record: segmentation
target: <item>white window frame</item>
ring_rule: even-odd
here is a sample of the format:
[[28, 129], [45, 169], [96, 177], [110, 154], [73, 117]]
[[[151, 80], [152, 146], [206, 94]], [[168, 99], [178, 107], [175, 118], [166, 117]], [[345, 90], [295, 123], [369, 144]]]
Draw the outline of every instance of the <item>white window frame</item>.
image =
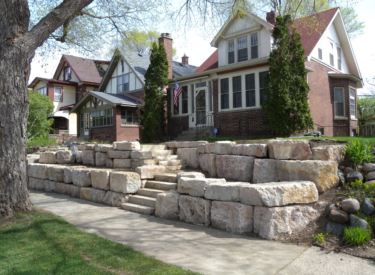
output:
[[[57, 102], [62, 102], [63, 100], [63, 87], [59, 86], [55, 86], [54, 89], [54, 101]], [[60, 100], [56, 100], [56, 88], [60, 89], [61, 92], [60, 96]]]
[[[334, 44], [335, 46], [334, 42], [330, 41], [329, 40], [330, 46], [329, 60], [329, 64], [331, 67], [335, 67], [335, 62], [334, 47], [335, 49]], [[331, 57], [332, 55], [332, 59]]]
[[[127, 74], [123, 74], [116, 77], [116, 93], [118, 94], [125, 93], [130, 91], [130, 73], [125, 73]], [[127, 78], [128, 82], [127, 80], [128, 85], [128, 89], [126, 90], [124, 90], [124, 82], [125, 84], [124, 79], [126, 75], [128, 79]], [[122, 83], [120, 84], [117, 83], [119, 83], [118, 80], [120, 78], [122, 78]], [[121, 85], [122, 89], [122, 91], [120, 91], [118, 90], [120, 85]]]
[[[342, 49], [338, 46], [336, 47], [337, 55], [337, 66], [338, 70], [342, 71]], [[340, 56], [339, 54], [340, 52]]]
[[[226, 65], [230, 65], [242, 63], [247, 61], [248, 62], [252, 60], [256, 60], [260, 58], [260, 49], [261, 39], [260, 32], [258, 31], [254, 31], [246, 34], [242, 34], [235, 37], [231, 37], [227, 39], [226, 40], [225, 46], [226, 52], [225, 61], [226, 59]], [[247, 50], [248, 56], [247, 60], [239, 61], [238, 60], [238, 38], [242, 37], [246, 35], [247, 41]], [[257, 34], [258, 50], [258, 57], [256, 58], [252, 58], [251, 49], [251, 35], [254, 35], [252, 34]], [[229, 54], [229, 48], [228, 44], [232, 39], [234, 42], [234, 61], [233, 63], [229, 63], [228, 52]]]
[[42, 95], [48, 95], [48, 90], [46, 86], [42, 88], [39, 88], [37, 91]]
[[[250, 45], [249, 50], [250, 54], [249, 57], [250, 55], [250, 60], [259, 59], [259, 32], [252, 32], [254, 33], [250, 33], [249, 38], [250, 36]], [[257, 57], [253, 58], [252, 53], [252, 46], [253, 48], [252, 41], [252, 35], [256, 35], [257, 37]]]
[[[343, 87], [334, 87], [334, 101], [333, 99], [334, 103], [334, 117], [337, 118], [346, 118], [346, 114], [345, 105], [346, 107], [345, 100], [345, 88]], [[342, 90], [343, 103], [342, 101], [343, 107], [343, 115], [336, 115], [336, 105], [335, 94], [336, 90], [337, 90], [340, 89]]]
[[[64, 70], [64, 81], [72, 80], [71, 79], [71, 67], [65, 67]], [[69, 78], [67, 78], [67, 69], [68, 71]]]
[[[178, 109], [179, 113], [177, 114], [174, 113], [174, 107], [175, 109], [174, 102], [174, 93], [175, 89], [174, 85], [171, 89], [171, 109], [172, 117], [183, 117], [187, 115], [191, 114], [192, 107], [191, 106], [191, 97], [189, 96], [191, 93], [191, 83], [187, 84], [183, 83], [185, 84], [181, 84], [180, 87], [187, 87], [187, 95], [188, 109], [187, 113], [182, 113], [182, 100], [183, 102], [182, 95], [183, 97], [182, 92], [178, 98]], [[207, 87], [203, 87], [200, 89], [203, 89]], [[199, 88], [195, 88], [195, 89], [199, 89]], [[195, 87], [195, 82], [194, 85]]]
[[[233, 39], [230, 39], [226, 41], [227, 49], [226, 58], [227, 56], [227, 63], [228, 65], [233, 64], [237, 63], [236, 62], [236, 52], [235, 48], [236, 49], [235, 45], [236, 45], [234, 37]], [[229, 63], [229, 53], [232, 52], [233, 52], [233, 62], [231, 63]], [[232, 42], [233, 42], [233, 50], [231, 51], [229, 51], [229, 43]]]
[[323, 59], [323, 51], [321, 47], [318, 47], [318, 59], [322, 61]]
[[[350, 99], [349, 106], [351, 117], [352, 119], [356, 119], [356, 90], [351, 88], [349, 88], [349, 97]], [[351, 105], [351, 100], [354, 100], [354, 116], [352, 113], [352, 107], [351, 109], [352, 103]], [[351, 92], [353, 91], [354, 92], [354, 96], [352, 96]]]

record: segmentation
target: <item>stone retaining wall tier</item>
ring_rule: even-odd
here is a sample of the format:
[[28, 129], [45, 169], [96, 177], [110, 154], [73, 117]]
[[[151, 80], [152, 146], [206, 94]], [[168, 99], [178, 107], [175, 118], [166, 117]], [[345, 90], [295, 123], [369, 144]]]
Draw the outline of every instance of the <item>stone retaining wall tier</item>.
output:
[[140, 143], [138, 142], [132, 142], [122, 141], [120, 142], [114, 142], [113, 144], [113, 148], [114, 150], [127, 151], [140, 151], [141, 149]]
[[143, 179], [153, 179], [155, 175], [156, 174], [165, 173], [165, 168], [164, 166], [150, 165], [149, 166], [145, 166], [137, 167], [135, 170], [135, 172], [139, 174], [142, 180]]
[[44, 152], [40, 154], [39, 163], [44, 164], [56, 164], [56, 152]]
[[91, 182], [90, 171], [89, 169], [81, 168], [76, 168], [72, 170], [72, 180], [74, 185], [81, 187], [87, 187], [91, 186]]
[[211, 201], [201, 198], [186, 196], [181, 195], [179, 199], [179, 206], [180, 210], [179, 215], [180, 220], [190, 223], [198, 225], [209, 226], [210, 224]]
[[44, 179], [48, 179], [48, 174], [47, 165], [37, 163], [33, 163], [28, 165], [28, 176], [30, 177]]
[[186, 161], [184, 162], [190, 167], [194, 168], [198, 168], [199, 167], [198, 156], [199, 156], [198, 149], [196, 148], [178, 148], [177, 150], [177, 154], [182, 161]]
[[56, 192], [60, 194], [69, 195], [70, 197], [71, 193], [71, 184], [67, 184], [63, 182], [56, 182], [55, 188], [56, 186]]
[[345, 160], [344, 159], [345, 155], [345, 145], [329, 145], [325, 146], [321, 146], [312, 148], [313, 158], [314, 160], [333, 161], [337, 161], [335, 162], [340, 163]]
[[55, 181], [45, 180], [44, 181], [44, 191], [47, 192], [55, 192], [56, 190], [56, 183]]
[[112, 172], [110, 176], [110, 190], [116, 192], [125, 193], [123, 194], [132, 193], [136, 193], [140, 187], [141, 185], [141, 179], [139, 174], [132, 172]]
[[131, 154], [131, 158], [134, 159], [152, 159], [152, 152], [150, 151], [132, 151]]
[[125, 194], [111, 191], [108, 191], [104, 197], [103, 199], [103, 203], [114, 207], [121, 207], [122, 204], [127, 202], [129, 200], [129, 196]]
[[76, 198], [80, 198], [80, 190], [81, 188], [77, 186], [73, 185], [70, 185], [71, 191], [71, 197]]
[[237, 144], [235, 142], [227, 141], [216, 141], [215, 143], [214, 152], [215, 154], [224, 155], [228, 155], [232, 154], [233, 147]]
[[85, 165], [90, 165], [94, 166], [95, 164], [95, 151], [93, 150], [87, 150], [87, 149], [81, 152], [83, 153], [81, 154], [82, 158], [82, 163]]
[[48, 179], [52, 181], [60, 182], [64, 182], [64, 170], [65, 166], [59, 166], [55, 165], [53, 166], [49, 166], [47, 167], [48, 175]]
[[56, 162], [59, 164], [70, 164], [75, 163], [76, 158], [75, 155], [73, 155], [71, 151], [58, 151], [56, 154]]
[[203, 173], [197, 172], [180, 172], [176, 174], [176, 177], [177, 183], [181, 177], [194, 178], [205, 178], [205, 175]]
[[102, 170], [91, 170], [90, 175], [91, 173], [91, 183], [93, 188], [104, 190], [109, 190], [110, 188], [110, 171]]
[[106, 166], [106, 162], [108, 158], [108, 154], [106, 153], [100, 152], [96, 152], [95, 155], [95, 162], [96, 166]]
[[129, 159], [114, 159], [113, 162], [113, 167], [116, 168], [130, 168], [131, 166], [131, 160]]
[[253, 177], [252, 182], [255, 183], [277, 182], [279, 181], [278, 168], [277, 169], [278, 160], [272, 159], [256, 159], [255, 158], [254, 163]]
[[254, 157], [241, 156], [227, 155], [216, 155], [216, 162], [217, 176], [223, 178], [237, 180], [245, 182], [249, 182], [252, 180], [253, 176], [254, 161]]
[[226, 183], [225, 179], [216, 179], [200, 178], [196, 178], [180, 177], [178, 181], [177, 192], [184, 194], [188, 194], [191, 196], [200, 197], [204, 197], [205, 193], [206, 186], [212, 183]]
[[244, 145], [243, 146], [243, 155], [258, 157], [262, 158], [267, 157], [268, 147], [268, 145], [266, 144], [246, 144]]
[[207, 199], [213, 200], [226, 201], [239, 202], [240, 200], [240, 191], [242, 186], [247, 186], [251, 184], [249, 183], [237, 182], [225, 182], [225, 178], [224, 181], [220, 182], [215, 181], [208, 184], [205, 191], [204, 196]]
[[105, 144], [96, 144], [95, 147], [95, 151], [98, 152], [106, 153], [110, 150], [113, 150], [113, 145]]
[[269, 153], [269, 157], [281, 160], [312, 160], [313, 157], [309, 142], [308, 140], [270, 140], [268, 144]]
[[159, 193], [156, 198], [155, 216], [163, 218], [174, 219], [180, 218], [179, 217], [179, 202], [180, 194], [175, 191], [168, 191], [170, 192]]
[[29, 187], [30, 189], [43, 190], [44, 188], [44, 181], [46, 181], [42, 179], [29, 177]]
[[108, 153], [107, 152], [109, 158], [114, 159], [129, 159], [130, 157], [131, 151], [123, 151], [113, 150], [109, 150]]
[[216, 161], [216, 154], [199, 154], [199, 164], [200, 168], [204, 171], [206, 171], [209, 173], [210, 177], [215, 177], [217, 176]]

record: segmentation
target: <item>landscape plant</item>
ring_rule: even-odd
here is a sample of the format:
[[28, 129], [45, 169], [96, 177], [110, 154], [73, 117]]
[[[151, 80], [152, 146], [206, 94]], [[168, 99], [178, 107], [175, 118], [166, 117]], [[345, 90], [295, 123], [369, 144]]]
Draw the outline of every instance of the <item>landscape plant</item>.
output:
[[371, 233], [369, 230], [361, 228], [362, 227], [348, 227], [344, 229], [344, 240], [346, 244], [359, 245], [361, 245], [367, 243], [371, 240]]
[[312, 237], [311, 240], [314, 244], [320, 245], [325, 242], [326, 238], [328, 235], [328, 233], [324, 234], [325, 233], [322, 233], [318, 234]]
[[373, 154], [373, 144], [362, 142], [358, 140], [353, 140], [346, 144], [345, 149], [346, 149], [345, 158], [348, 162], [352, 163], [356, 170], [358, 169], [358, 165], [362, 165], [365, 163], [374, 162], [375, 158]]
[[301, 36], [297, 33], [290, 15], [286, 15], [277, 17], [275, 26], [272, 33], [273, 41], [273, 47], [268, 61], [269, 67], [269, 73], [266, 77], [264, 87], [264, 92], [262, 107], [266, 111], [267, 117], [266, 122], [276, 134], [283, 136], [289, 136], [292, 134], [301, 132], [305, 130], [313, 128], [314, 124], [310, 112], [308, 101], [309, 86], [307, 82], [307, 72], [305, 68], [304, 51], [301, 42]]

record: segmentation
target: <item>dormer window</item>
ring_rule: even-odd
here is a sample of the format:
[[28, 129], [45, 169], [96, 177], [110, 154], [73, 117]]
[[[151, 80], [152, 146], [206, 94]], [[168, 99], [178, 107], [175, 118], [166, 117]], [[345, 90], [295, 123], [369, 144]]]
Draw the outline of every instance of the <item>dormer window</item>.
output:
[[258, 58], [258, 33], [254, 33], [250, 35], [251, 41], [251, 59], [255, 59]]
[[68, 81], [69, 80], [71, 79], [71, 69], [70, 67], [66, 67], [64, 71], [64, 80]]
[[233, 39], [228, 41], [228, 64], [231, 64], [235, 62], [235, 51], [234, 53], [235, 48], [234, 44], [234, 40]]
[[119, 93], [129, 91], [129, 74], [127, 74], [125, 75], [119, 76], [117, 79], [117, 93]]
[[248, 60], [248, 49], [247, 40], [247, 36], [242, 36], [237, 39], [238, 58], [238, 62]]

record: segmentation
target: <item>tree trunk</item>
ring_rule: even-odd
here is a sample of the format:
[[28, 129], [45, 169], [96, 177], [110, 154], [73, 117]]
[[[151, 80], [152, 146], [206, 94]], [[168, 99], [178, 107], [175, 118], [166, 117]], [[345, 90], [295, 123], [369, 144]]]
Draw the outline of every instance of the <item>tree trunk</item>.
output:
[[26, 158], [26, 136], [27, 122], [28, 100], [27, 84], [29, 73], [29, 61], [35, 52], [28, 47], [24, 47], [19, 38], [28, 31], [29, 15], [27, 0], [10, 1], [6, 0], [0, 0], [0, 112], [0, 216], [8, 216], [20, 211], [29, 211], [33, 208], [27, 191]]

